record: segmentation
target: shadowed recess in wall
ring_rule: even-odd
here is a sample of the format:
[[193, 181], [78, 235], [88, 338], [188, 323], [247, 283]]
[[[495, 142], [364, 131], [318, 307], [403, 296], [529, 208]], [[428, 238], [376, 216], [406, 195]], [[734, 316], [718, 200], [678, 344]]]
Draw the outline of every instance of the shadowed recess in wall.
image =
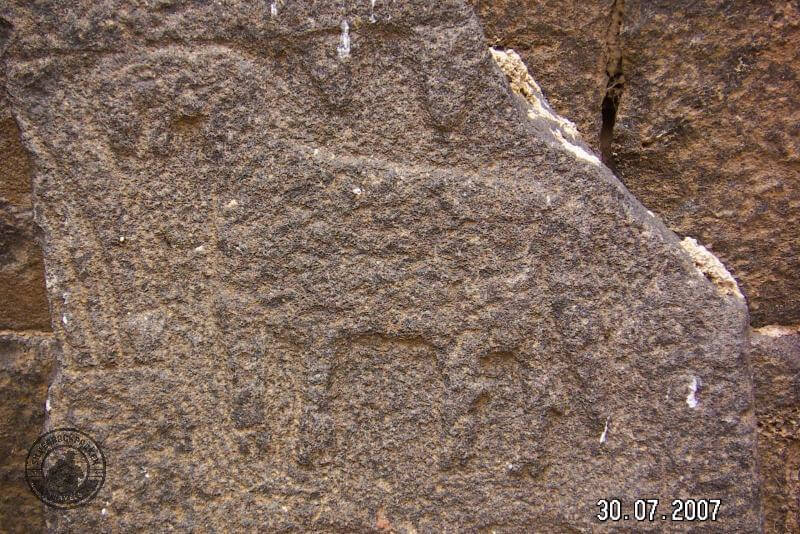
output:
[[599, 137], [600, 149], [603, 162], [613, 170], [614, 166], [612, 145], [614, 129], [621, 96], [625, 85], [625, 78], [623, 70], [622, 54], [620, 36], [624, 6], [624, 0], [616, 0], [612, 8], [611, 18], [607, 39], [606, 83], [605, 94], [601, 104], [601, 128]]

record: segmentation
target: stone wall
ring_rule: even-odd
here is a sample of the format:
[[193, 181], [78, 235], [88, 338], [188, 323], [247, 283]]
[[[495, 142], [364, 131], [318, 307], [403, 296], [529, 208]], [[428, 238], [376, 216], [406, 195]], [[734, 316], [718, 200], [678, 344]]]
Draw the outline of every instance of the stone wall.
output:
[[[25, 458], [29, 447], [44, 428], [46, 395], [55, 361], [57, 344], [51, 332], [50, 315], [46, 295], [42, 254], [34, 218], [31, 189], [33, 167], [10, 108], [5, 87], [5, 69], [0, 67], [0, 488], [0, 532], [35, 532], [43, 530], [45, 522], [44, 505], [29, 491], [24, 476]], [[11, 28], [0, 18], [0, 52], [4, 51]]]
[[[800, 152], [797, 131], [800, 106], [797, 89], [800, 16], [796, 5], [788, 2], [642, 2], [635, 0], [594, 0], [575, 2], [472, 2], [490, 44], [517, 50], [542, 88], [552, 107], [574, 121], [586, 140], [646, 207], [661, 216], [675, 233], [695, 238], [717, 255], [734, 275], [747, 299], [753, 325], [779, 331], [800, 324], [798, 270], [800, 238], [796, 216], [800, 202]], [[794, 428], [792, 412], [800, 408], [784, 394], [785, 409], [775, 411], [770, 380], [759, 378], [792, 371], [791, 361], [798, 353], [796, 346], [773, 337], [756, 337], [753, 351], [765, 475], [764, 497], [768, 532], [790, 531], [798, 523], [796, 473], [784, 462], [792, 447], [777, 446], [774, 434], [764, 435], [764, 428]], [[783, 353], [784, 359], [768, 364], [764, 354]]]
[[29, 448], [41, 433], [45, 426], [47, 390], [51, 380], [58, 352], [56, 342], [51, 335], [41, 334], [2, 332], [0, 336], [0, 488], [0, 527], [3, 532], [18, 533], [43, 532], [45, 524], [44, 506], [30, 491], [25, 479], [25, 461]]
[[796, 532], [800, 530], [800, 410], [800, 335], [795, 332], [772, 329], [763, 329], [754, 333], [752, 340], [752, 353], [756, 399], [756, 410], [759, 423], [759, 447], [763, 485], [765, 524], [766, 532]]
[[41, 248], [35, 237], [36, 232], [31, 201], [31, 164], [21, 141], [21, 134], [3, 96], [0, 96], [0, 330], [50, 330], [50, 317], [46, 298]]
[[[681, 248], [678, 237], [695, 236], [732, 271], [746, 296], [753, 325], [797, 323], [797, 226], [791, 217], [797, 200], [796, 92], [797, 12], [790, 4], [707, 2], [495, 2], [471, 1], [481, 25], [461, 2], [425, 5], [291, 3], [210, 5], [178, 2], [106, 5], [13, 2], [0, 9], [3, 59], [0, 100], [0, 340], [6, 419], [0, 525], [11, 532], [43, 529], [44, 515], [16, 468], [45, 424], [86, 428], [109, 453], [109, 477], [98, 499], [78, 512], [50, 512], [49, 531], [265, 526], [273, 529], [420, 531], [463, 528], [503, 531], [594, 528], [590, 501], [605, 497], [724, 495], [727, 531], [758, 532], [761, 491], [768, 533], [798, 529], [797, 336], [756, 331], [749, 346], [743, 302]], [[40, 243], [49, 270], [46, 290]], [[761, 445], [755, 454], [755, 412]], [[530, 496], [549, 495], [547, 507]]]
[[800, 100], [797, 89], [800, 60], [800, 12], [794, 2], [667, 1], [607, 0], [501, 2], [472, 0], [490, 44], [514, 49], [521, 55], [557, 112], [573, 120], [590, 144], [600, 152], [604, 122], [609, 129], [603, 157], [630, 191], [680, 235], [694, 237], [713, 251], [733, 273], [746, 296], [754, 326], [800, 324], [800, 224], [796, 221], [800, 199]]

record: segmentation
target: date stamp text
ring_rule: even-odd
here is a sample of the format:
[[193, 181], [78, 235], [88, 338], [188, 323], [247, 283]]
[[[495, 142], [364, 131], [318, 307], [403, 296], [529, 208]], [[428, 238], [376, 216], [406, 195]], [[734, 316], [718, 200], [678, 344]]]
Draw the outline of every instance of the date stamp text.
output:
[[601, 499], [596, 502], [597, 509], [596, 518], [601, 522], [636, 521], [675, 521], [696, 522], [717, 521], [721, 503], [721, 499], [672, 499], [668, 507], [661, 505], [660, 499], [638, 499], [630, 503], [626, 503], [619, 499]]

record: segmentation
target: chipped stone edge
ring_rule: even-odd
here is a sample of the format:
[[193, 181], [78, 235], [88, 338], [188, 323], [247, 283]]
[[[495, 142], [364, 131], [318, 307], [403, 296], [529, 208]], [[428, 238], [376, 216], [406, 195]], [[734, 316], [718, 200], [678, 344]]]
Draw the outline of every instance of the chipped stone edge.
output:
[[[600, 167], [602, 164], [600, 160], [581, 146], [583, 142], [574, 123], [559, 115], [551, 108], [538, 84], [531, 76], [522, 58], [512, 49], [501, 49], [490, 47], [489, 50], [494, 61], [505, 76], [512, 91], [523, 99], [527, 104], [527, 117], [532, 120], [540, 120], [548, 126], [552, 136], [562, 147], [578, 159]], [[744, 297], [735, 279], [718, 258], [694, 238], [686, 237], [679, 243], [689, 255], [699, 273], [710, 280], [721, 295], [735, 297], [744, 302]], [[644, 209], [650, 217], [656, 219], [655, 215], [649, 210]]]
[[565, 149], [578, 159], [600, 167], [601, 163], [599, 159], [581, 146], [581, 138], [574, 123], [556, 113], [549, 105], [540, 87], [530, 75], [527, 67], [520, 56], [512, 49], [501, 50], [493, 47], [489, 49], [493, 59], [500, 69], [505, 75], [513, 92], [523, 98], [528, 104], [527, 116], [532, 120], [541, 119], [548, 125], [553, 136], [561, 145]]
[[697, 270], [711, 281], [716, 287], [718, 292], [723, 295], [736, 297], [743, 300], [744, 298], [736, 281], [720, 260], [705, 247], [697, 242], [697, 240], [691, 237], [685, 237], [680, 243], [683, 248], [690, 256]]

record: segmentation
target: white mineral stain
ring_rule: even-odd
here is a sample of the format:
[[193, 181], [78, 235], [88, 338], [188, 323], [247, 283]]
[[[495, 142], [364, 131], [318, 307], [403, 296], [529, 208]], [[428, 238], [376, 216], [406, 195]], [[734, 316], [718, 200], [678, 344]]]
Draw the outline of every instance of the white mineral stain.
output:
[[527, 115], [532, 120], [542, 120], [548, 124], [555, 138], [572, 154], [579, 159], [597, 166], [601, 165], [600, 160], [578, 145], [580, 136], [574, 123], [565, 118], [560, 116], [551, 109], [540, 87], [530, 75], [526, 66], [519, 55], [512, 49], [501, 50], [490, 48], [490, 52], [497, 65], [506, 76], [512, 91], [525, 99], [529, 105]]
[[362, 194], [363, 192], [363, 190], [359, 187], [355, 187], [352, 191], [354, 194], [358, 196]]
[[277, 2], [273, 1], [270, 6], [270, 13], [272, 18], [277, 17], [278, 11], [277, 6]]
[[377, 20], [374, 14], [375, 2], [375, 0], [370, 0], [371, 9], [370, 18], [370, 22], [373, 23], [377, 22]]
[[102, 508], [101, 513], [102, 516], [104, 516], [108, 515], [108, 510], [106, 508]]
[[565, 139], [560, 130], [553, 130], [554, 135], [562, 144], [565, 148], [577, 158], [597, 166], [601, 165], [600, 160], [595, 156], [589, 153], [581, 147], [572, 143]]
[[223, 207], [227, 210], [228, 210], [236, 208], [239, 205], [237, 200], [236, 199], [232, 199]]
[[607, 436], [609, 428], [610, 416], [607, 416], [605, 423], [604, 429], [601, 435], [600, 439], [600, 443], [605, 443], [607, 439]]
[[[66, 307], [69, 298], [69, 294], [65, 292], [62, 296], [63, 302]], [[62, 315], [62, 323], [65, 325], [69, 324], [68, 323], [68, 319], [66, 313], [65, 313], [63, 314]]]
[[523, 271], [514, 276], [507, 279], [506, 284], [511, 287], [512, 287], [528, 279], [529, 277], [529, 269], [525, 268]]
[[753, 330], [758, 334], [775, 338], [800, 333], [800, 325], [768, 325]]
[[697, 377], [693, 376], [690, 384], [689, 385], [689, 393], [686, 398], [686, 402], [689, 407], [694, 409], [698, 406], [699, 402], [696, 396], [697, 390], [700, 383]]
[[694, 239], [690, 237], [686, 237], [680, 243], [690, 256], [699, 272], [707, 277], [717, 288], [718, 292], [724, 295], [731, 295], [741, 299], [744, 298], [739, 289], [736, 281], [718, 258], [702, 245]]
[[340, 43], [337, 48], [337, 52], [340, 59], [345, 59], [349, 57], [350, 53], [350, 45], [349, 26], [346, 20], [342, 20], [341, 27]]
[[45, 407], [47, 412], [50, 412], [51, 410], [51, 404], [49, 396], [48, 397], [46, 400]]
[[120, 235], [119, 240], [120, 243], [124, 243], [125, 239], [125, 237]]
[[195, 252], [200, 253], [204, 253], [206, 250], [204, 245], [200, 245], [194, 249]]

